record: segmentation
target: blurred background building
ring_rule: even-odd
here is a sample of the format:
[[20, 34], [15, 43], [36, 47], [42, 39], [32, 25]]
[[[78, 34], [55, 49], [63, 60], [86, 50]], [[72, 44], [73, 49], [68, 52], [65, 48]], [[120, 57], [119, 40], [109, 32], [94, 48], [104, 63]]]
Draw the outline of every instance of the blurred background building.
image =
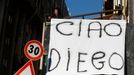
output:
[[[126, 0], [103, 0], [103, 7], [102, 5], [103, 10], [99, 12], [94, 12], [94, 11], [87, 13], [89, 12], [85, 12], [85, 14], [75, 15], [68, 17], [66, 18], [76, 18], [91, 19], [127, 19], [128, 15], [128, 1]], [[95, 15], [94, 17], [87, 18], [87, 16], [92, 16]]]
[[[25, 56], [23, 51], [25, 44], [29, 41], [34, 39], [39, 41], [42, 42], [46, 51], [44, 52], [47, 52], [48, 51], [49, 39], [50, 22], [51, 18], [70, 18], [68, 19], [82, 17], [84, 20], [85, 16], [88, 16], [93, 15], [100, 14], [100, 16], [97, 16], [91, 19], [123, 19], [128, 20], [129, 15], [128, 8], [128, 1], [126, 0], [104, 0], [103, 11], [97, 12], [92, 12], [94, 13], [88, 12], [90, 13], [84, 12], [87, 14], [82, 14], [74, 16], [69, 16], [69, 14], [67, 6], [65, 2], [65, 0], [0, 0], [0, 75], [12, 75], [28, 61], [28, 60]], [[39, 61], [34, 61], [34, 65], [36, 73], [36, 75], [45, 75], [46, 71], [46, 61], [47, 53], [44, 57], [41, 62]]]
[[[47, 20], [48, 20], [48, 16], [52, 16], [54, 12], [53, 11], [55, 8], [59, 10], [60, 14], [57, 15], [61, 17], [59, 18], [64, 18], [62, 17], [68, 16], [68, 13], [66, 5], [64, 1], [65, 0], [0, 0], [0, 75], [12, 75], [28, 61], [23, 52], [23, 49], [26, 43], [27, 42], [33, 39], [37, 40], [41, 42], [42, 40], [43, 23]], [[39, 72], [39, 61], [34, 62], [34, 64], [36, 71], [36, 75], [38, 75], [42, 72]]]

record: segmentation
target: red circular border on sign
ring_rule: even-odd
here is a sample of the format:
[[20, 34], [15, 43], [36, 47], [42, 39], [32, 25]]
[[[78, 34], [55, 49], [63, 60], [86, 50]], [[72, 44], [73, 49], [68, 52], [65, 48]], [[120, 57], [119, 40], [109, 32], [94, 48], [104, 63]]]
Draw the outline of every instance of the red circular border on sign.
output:
[[[35, 40], [32, 40], [27, 43], [26, 44], [24, 48], [24, 52], [27, 58], [31, 60], [39, 60], [42, 56], [44, 54], [44, 50], [43, 47], [39, 41]], [[32, 43], [35, 43], [39, 45], [41, 50], [41, 52], [39, 56], [37, 57], [31, 57], [28, 53], [27, 48], [28, 50], [28, 46]]]

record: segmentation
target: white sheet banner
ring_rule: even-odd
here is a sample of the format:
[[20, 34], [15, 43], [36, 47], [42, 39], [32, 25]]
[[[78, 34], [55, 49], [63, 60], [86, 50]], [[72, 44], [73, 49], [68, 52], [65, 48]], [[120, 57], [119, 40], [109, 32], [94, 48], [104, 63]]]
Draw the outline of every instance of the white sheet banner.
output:
[[50, 40], [49, 49], [49, 54], [48, 58], [49, 60], [49, 65], [47, 75], [102, 75], [100, 74], [109, 75], [124, 75], [124, 71], [125, 61], [124, 56], [125, 58], [125, 34], [126, 24], [125, 20], [89, 20], [69, 19], [52, 19], [51, 22]]

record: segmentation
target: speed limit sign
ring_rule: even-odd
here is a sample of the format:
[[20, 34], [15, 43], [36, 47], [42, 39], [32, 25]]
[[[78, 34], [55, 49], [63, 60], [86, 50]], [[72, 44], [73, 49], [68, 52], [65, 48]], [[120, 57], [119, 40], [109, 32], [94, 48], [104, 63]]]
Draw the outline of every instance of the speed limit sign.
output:
[[36, 40], [32, 40], [27, 43], [26, 44], [24, 48], [24, 52], [27, 58], [31, 60], [37, 60], [41, 58], [44, 53], [44, 49], [40, 42]]

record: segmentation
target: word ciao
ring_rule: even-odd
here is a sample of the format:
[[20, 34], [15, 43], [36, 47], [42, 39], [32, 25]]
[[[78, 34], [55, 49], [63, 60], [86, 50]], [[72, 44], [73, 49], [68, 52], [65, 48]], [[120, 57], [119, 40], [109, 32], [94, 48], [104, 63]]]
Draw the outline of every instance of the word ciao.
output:
[[[119, 53], [115, 52], [111, 53], [111, 55], [109, 55], [109, 57], [108, 61], [103, 60], [106, 58], [104, 57], [107, 57], [106, 53], [102, 51], [98, 51], [94, 53], [93, 53], [91, 57], [91, 63], [96, 70], [101, 70], [105, 67], [105, 63], [108, 63], [110, 68], [114, 70], [118, 70], [116, 71], [121, 70], [122, 70], [124, 66], [124, 59], [123, 58]], [[63, 57], [63, 58], [66, 56], [60, 56], [62, 55], [61, 54], [57, 49], [53, 48], [52, 48], [50, 52], [50, 58], [51, 62], [50, 61], [48, 70], [49, 72], [55, 70], [57, 67], [58, 69], [58, 66], [62, 60], [60, 59]], [[89, 71], [85, 69], [85, 70], [82, 68], [79, 67], [83, 65], [79, 65], [82, 63], [84, 64], [84, 62], [87, 62], [81, 58], [81, 57], [85, 56], [90, 55], [90, 54], [82, 52], [78, 52], [78, 58], [76, 62], [77, 62], [77, 72], [85, 72]], [[69, 71], [70, 68], [68, 67], [72, 64], [70, 63], [71, 59], [71, 55], [70, 48], [68, 48], [67, 53], [68, 53], [67, 56], [68, 54], [66, 61], [67, 59], [65, 70], [68, 71]], [[50, 66], [53, 65], [52, 62], [53, 62], [52, 57], [53, 54], [56, 54], [58, 56], [58, 60], [57, 58], [58, 62], [52, 67]], [[116, 61], [111, 59], [115, 57], [119, 57], [120, 59], [121, 60], [117, 60], [122, 64], [119, 66], [117, 66], [114, 64], [113, 63], [112, 61]], [[120, 63], [115, 63], [118, 64]]]
[[[91, 35], [91, 32], [97, 32], [100, 34], [98, 35], [100, 39], [102, 36], [102, 32], [103, 30], [106, 34], [107, 35], [113, 37], [115, 37], [121, 35], [122, 31], [122, 26], [121, 28], [120, 24], [116, 23], [109, 23], [105, 25], [104, 24], [104, 28], [103, 25], [100, 23], [102, 22], [96, 21], [92, 21], [94, 22], [89, 22], [88, 24], [87, 33], [87, 37], [90, 38], [91, 37], [90, 33]], [[59, 28], [61, 27], [59, 26], [66, 25], [75, 25], [75, 23], [71, 21], [65, 21], [61, 22], [57, 24], [56, 23], [56, 28], [57, 32], [61, 34], [62, 35], [66, 36], [70, 36], [74, 34], [73, 32], [65, 32]], [[82, 32], [81, 34], [82, 28], [82, 21], [79, 22], [78, 36], [81, 36]], [[114, 33], [110, 32], [116, 30], [112, 28], [111, 29], [109, 32], [110, 27], [113, 27], [111, 26], [117, 27], [115, 28], [119, 30], [118, 31]], [[94, 28], [91, 27], [93, 26], [95, 26], [93, 25], [98, 25]], [[72, 26], [67, 26], [70, 27]]]

